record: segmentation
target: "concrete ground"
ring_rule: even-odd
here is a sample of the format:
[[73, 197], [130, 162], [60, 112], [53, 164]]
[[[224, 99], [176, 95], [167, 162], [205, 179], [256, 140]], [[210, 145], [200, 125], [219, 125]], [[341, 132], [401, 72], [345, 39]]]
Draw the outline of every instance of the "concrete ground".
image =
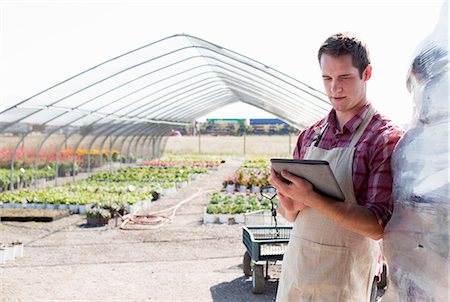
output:
[[209, 202], [210, 192], [221, 188], [221, 182], [243, 162], [238, 159], [229, 159], [218, 171], [214, 171], [193, 182], [173, 195], [166, 196], [155, 202], [150, 210], [155, 211], [169, 208], [194, 195], [199, 195], [178, 208], [172, 221], [159, 228], [131, 224], [127, 230], [120, 229], [113, 219], [107, 226], [97, 227], [87, 227], [85, 216], [75, 215], [49, 223], [28, 223], [4, 222], [0, 224], [0, 242], [10, 242], [19, 240], [25, 243], [24, 256], [0, 265], [0, 301], [252, 301], [274, 301], [281, 263], [271, 264], [264, 294], [254, 295], [251, 290], [251, 278], [245, 277], [242, 270], [242, 261], [245, 248], [242, 242], [242, 225], [223, 225], [217, 224], [203, 225], [202, 220], [204, 206]]

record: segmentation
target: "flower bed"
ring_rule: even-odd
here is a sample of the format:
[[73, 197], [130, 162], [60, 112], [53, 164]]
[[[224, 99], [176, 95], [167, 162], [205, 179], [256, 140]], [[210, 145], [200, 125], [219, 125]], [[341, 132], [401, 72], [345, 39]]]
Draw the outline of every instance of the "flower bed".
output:
[[246, 160], [241, 166], [234, 174], [223, 181], [223, 188], [228, 192], [236, 192], [244, 193], [248, 192], [255, 193], [259, 193], [261, 187], [269, 185], [269, 179], [270, 175], [269, 170], [269, 161], [262, 159], [255, 159], [253, 160]]
[[[204, 223], [232, 223], [230, 222], [240, 223], [244, 222], [244, 214], [262, 210], [269, 210], [272, 208], [269, 200], [265, 198], [260, 199], [257, 194], [239, 194], [241, 193], [232, 194], [221, 192], [213, 192], [210, 202], [204, 210]], [[278, 200], [276, 197], [273, 199], [274, 205], [278, 205]]]
[[136, 206], [142, 206], [144, 201], [153, 201], [159, 198], [160, 194], [172, 194], [179, 188], [185, 187], [191, 179], [195, 179], [200, 175], [209, 171], [205, 168], [193, 167], [188, 168], [172, 167], [168, 168], [144, 167], [132, 167], [118, 170], [114, 172], [102, 172], [91, 176], [88, 180], [71, 183], [57, 187], [51, 187], [39, 190], [33, 189], [24, 189], [16, 191], [7, 191], [0, 194], [0, 204], [5, 208], [63, 209], [70, 209], [71, 212], [84, 214], [87, 206], [94, 204], [100, 204], [105, 208], [116, 208], [125, 206], [127, 212], [133, 211]]

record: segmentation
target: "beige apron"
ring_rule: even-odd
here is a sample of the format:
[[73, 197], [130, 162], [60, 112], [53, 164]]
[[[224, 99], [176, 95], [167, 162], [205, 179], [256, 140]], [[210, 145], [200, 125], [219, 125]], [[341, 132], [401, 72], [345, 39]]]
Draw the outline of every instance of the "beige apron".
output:
[[[291, 235], [289, 244], [284, 256], [276, 301], [281, 302], [287, 301], [348, 302], [346, 301], [364, 302], [370, 300], [372, 282], [377, 270], [377, 261], [380, 251], [378, 242], [345, 229], [317, 211], [311, 208], [306, 208], [299, 213], [295, 221]], [[352, 177], [352, 169], [355, 145], [367, 127], [375, 112], [371, 106], [369, 111], [356, 132], [349, 147], [326, 150], [313, 146], [307, 148], [304, 159], [318, 159], [328, 161], [345, 196], [345, 202], [356, 203]]]

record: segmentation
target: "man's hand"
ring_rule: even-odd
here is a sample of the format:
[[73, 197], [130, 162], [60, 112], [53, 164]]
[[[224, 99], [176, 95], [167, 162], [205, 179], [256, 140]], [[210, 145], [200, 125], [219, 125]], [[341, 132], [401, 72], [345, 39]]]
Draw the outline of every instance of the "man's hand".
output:
[[[297, 199], [292, 197], [292, 193], [296, 190], [296, 180], [292, 179], [291, 175], [299, 180], [303, 181], [303, 180], [291, 174], [286, 176], [291, 179], [285, 177], [286, 174], [282, 174], [281, 177], [271, 168], [271, 176], [269, 181], [277, 190], [277, 194], [279, 198], [281, 206], [287, 211], [297, 213], [301, 210], [307, 206], [302, 202], [302, 199]], [[290, 183], [287, 183], [286, 180], [290, 181]]]
[[[332, 198], [327, 197], [314, 191], [311, 183], [286, 171], [282, 171], [280, 176], [277, 176], [275, 171], [271, 169], [270, 183], [277, 189], [277, 194], [281, 196], [280, 201], [283, 207], [286, 206], [286, 215], [281, 210], [280, 212], [288, 221], [294, 221], [299, 211], [305, 207], [313, 208], [331, 219], [342, 226], [358, 234], [377, 240], [381, 238], [383, 234], [383, 227], [381, 227], [372, 211], [365, 207], [357, 204], [352, 204], [348, 202], [341, 202]], [[293, 209], [292, 211], [287, 209]]]

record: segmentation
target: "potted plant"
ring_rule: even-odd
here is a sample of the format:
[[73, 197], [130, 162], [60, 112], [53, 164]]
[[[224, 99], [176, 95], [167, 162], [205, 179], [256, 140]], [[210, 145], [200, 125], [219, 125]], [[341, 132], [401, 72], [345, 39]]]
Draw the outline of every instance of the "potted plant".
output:
[[231, 179], [231, 177], [228, 177], [223, 183], [223, 185], [226, 190], [226, 192], [232, 193], [233, 191], [234, 193], [235, 188], [235, 184], [234, 180]]
[[19, 257], [23, 257], [23, 247], [24, 247], [23, 243], [19, 241], [16, 241], [11, 243], [12, 247], [13, 245], [14, 258]]
[[103, 208], [98, 206], [94, 207], [93, 207], [88, 210], [86, 210], [87, 224], [90, 225], [106, 225], [111, 217], [111, 214], [109, 210]]
[[247, 186], [248, 188], [249, 181], [243, 170], [244, 169], [240, 169], [237, 174], [236, 177], [236, 186], [238, 190], [241, 193], [245, 193], [247, 190]]

